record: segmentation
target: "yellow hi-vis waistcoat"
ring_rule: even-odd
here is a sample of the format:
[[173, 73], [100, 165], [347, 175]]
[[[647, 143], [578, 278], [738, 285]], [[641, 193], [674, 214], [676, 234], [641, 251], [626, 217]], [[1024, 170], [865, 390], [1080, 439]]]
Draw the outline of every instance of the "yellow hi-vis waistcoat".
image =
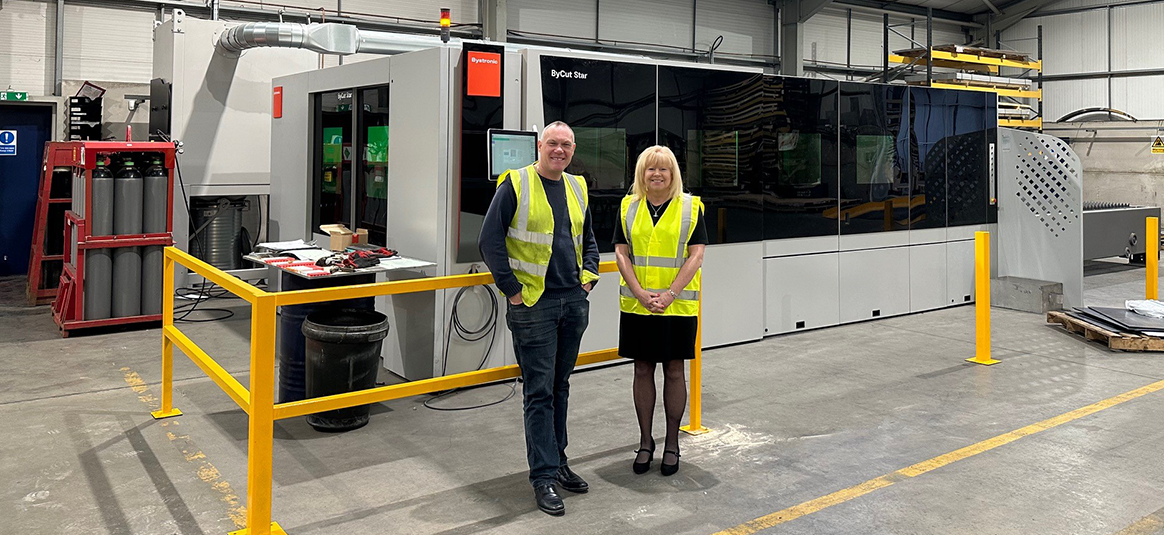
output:
[[[692, 235], [703, 205], [699, 197], [684, 194], [670, 202], [657, 224], [653, 224], [645, 199], [635, 199], [631, 196], [624, 197], [621, 204], [621, 223], [629, 245], [629, 251], [635, 275], [641, 287], [646, 291], [659, 294], [666, 293], [678, 274], [687, 257], [687, 244]], [[699, 310], [699, 295], [701, 284], [701, 268], [661, 315], [696, 316]], [[645, 315], [653, 314], [637, 300], [624, 279], [620, 279], [620, 311]]]
[[[535, 167], [536, 163], [521, 169], [507, 171], [498, 180], [498, 186], [508, 178], [512, 178], [518, 206], [509, 227], [505, 241], [510, 265], [517, 279], [522, 285], [522, 300], [526, 306], [532, 306], [539, 300], [545, 289], [545, 278], [552, 253], [555, 227], [554, 215]], [[566, 197], [576, 258], [581, 284], [592, 282], [599, 278], [598, 274], [582, 269], [583, 230], [588, 200], [587, 188], [583, 177], [564, 173], [561, 179], [568, 185]]]

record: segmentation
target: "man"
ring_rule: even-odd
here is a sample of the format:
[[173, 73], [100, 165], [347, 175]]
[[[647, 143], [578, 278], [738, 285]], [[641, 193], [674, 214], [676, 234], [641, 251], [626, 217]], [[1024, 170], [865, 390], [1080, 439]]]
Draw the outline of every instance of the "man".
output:
[[580, 342], [588, 323], [588, 295], [598, 277], [599, 254], [591, 223], [585, 179], [564, 172], [571, 162], [575, 147], [573, 130], [562, 121], [546, 125], [537, 144], [538, 161], [522, 169], [510, 170], [502, 175], [483, 224], [479, 242], [482, 255], [493, 275], [499, 290], [508, 298], [507, 323], [513, 338], [516, 357], [522, 373], [527, 457], [536, 503], [546, 514], [563, 515], [565, 510], [558, 488], [580, 493], [588, 491], [588, 484], [567, 466], [567, 407], [570, 375], [575, 365]]

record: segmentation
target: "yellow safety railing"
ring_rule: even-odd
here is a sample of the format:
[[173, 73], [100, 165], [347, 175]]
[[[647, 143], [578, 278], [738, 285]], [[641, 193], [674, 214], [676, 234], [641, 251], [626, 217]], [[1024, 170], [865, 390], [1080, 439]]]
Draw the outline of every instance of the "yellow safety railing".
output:
[[[164, 257], [164, 282], [161, 408], [151, 414], [157, 419], [182, 415], [173, 405], [172, 395], [174, 347], [178, 348], [196, 364], [249, 415], [248, 440], [246, 528], [230, 533], [234, 535], [264, 535], [285, 533], [271, 518], [272, 483], [273, 422], [277, 420], [492, 382], [521, 376], [519, 366], [511, 365], [352, 392], [278, 404], [274, 401], [276, 329], [276, 309], [282, 306], [449, 289], [489, 284], [494, 281], [490, 273], [467, 274], [284, 292], [266, 292], [228, 274], [174, 247], [166, 247]], [[246, 388], [174, 325], [174, 264], [181, 265], [251, 304], [250, 375]], [[691, 364], [689, 424], [682, 429], [694, 435], [708, 430], [701, 425], [701, 318], [696, 337], [695, 357]], [[616, 348], [579, 354], [576, 367], [618, 359]], [[600, 263], [599, 273], [617, 272], [616, 264], [612, 261]]]

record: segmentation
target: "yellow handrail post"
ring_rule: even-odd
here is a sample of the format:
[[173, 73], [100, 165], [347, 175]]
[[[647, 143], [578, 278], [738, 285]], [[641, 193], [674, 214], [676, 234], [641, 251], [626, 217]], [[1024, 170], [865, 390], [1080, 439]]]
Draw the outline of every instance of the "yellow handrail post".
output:
[[701, 368], [702, 338], [702, 292], [700, 292], [697, 320], [697, 329], [694, 354], [694, 358], [690, 366], [689, 424], [681, 427], [681, 430], [691, 435], [697, 435], [710, 431], [701, 425], [701, 398], [702, 372]]
[[992, 365], [1001, 361], [991, 358], [990, 291], [990, 237], [989, 232], [979, 231], [975, 233], [975, 263], [976, 325], [976, 355], [966, 361], [984, 365]]
[[1159, 217], [1148, 217], [1146, 220], [1145, 238], [1146, 280], [1146, 299], [1154, 300], [1158, 299], [1158, 272], [1159, 250]]
[[165, 327], [173, 326], [174, 288], [174, 260], [169, 254], [165, 254], [163, 262], [163, 307], [162, 368], [161, 397], [161, 406], [159, 410], [150, 413], [156, 420], [181, 415], [181, 411], [172, 407], [173, 358], [174, 348], [173, 342], [165, 333]]
[[251, 309], [250, 378], [250, 405], [248, 437], [246, 528], [231, 533], [231, 535], [286, 535], [277, 523], [271, 522], [274, 406], [274, 378], [276, 303], [277, 299], [275, 295], [264, 293], [256, 297]]

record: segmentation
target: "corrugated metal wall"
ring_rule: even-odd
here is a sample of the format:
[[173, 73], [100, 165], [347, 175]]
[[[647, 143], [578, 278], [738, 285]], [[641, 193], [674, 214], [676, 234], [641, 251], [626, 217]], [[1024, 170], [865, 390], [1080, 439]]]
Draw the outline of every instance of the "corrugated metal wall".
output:
[[[1093, 74], [1094, 78], [1048, 81], [1044, 95], [1045, 119], [1053, 121], [1066, 114], [1085, 107], [1111, 107], [1127, 112], [1140, 119], [1164, 119], [1164, 105], [1159, 97], [1164, 84], [1164, 76], [1106, 76], [1107, 71], [1159, 69], [1164, 62], [1164, 40], [1157, 38], [1164, 23], [1164, 3], [1093, 9], [1085, 11], [1024, 19], [1001, 35], [1004, 45], [1032, 54], [1036, 52], [1037, 27], [1042, 24], [1044, 39], [1044, 68], [1047, 75]], [[1065, 0], [1054, 4], [1053, 10], [1103, 5], [1099, 0]]]
[[696, 8], [696, 49], [705, 49], [721, 34], [724, 38], [717, 52], [722, 53], [774, 55], [775, 26], [774, 22], [775, 8], [761, 1], [741, 0], [697, 0], [695, 4]]
[[[845, 65], [848, 24], [848, 13], [842, 9], [827, 8], [805, 23], [804, 56], [806, 64], [815, 61]], [[878, 68], [882, 67], [883, 19], [881, 15], [855, 11], [852, 15], [852, 66], [857, 67], [873, 67]], [[933, 37], [934, 44], [962, 44], [966, 42], [965, 35], [958, 26], [940, 23], [935, 23]], [[912, 35], [910, 26], [897, 26], [911, 22], [908, 18], [891, 16], [890, 21], [896, 31], [924, 44], [926, 37], [925, 18], [915, 19]], [[890, 32], [890, 50], [899, 50], [917, 47], [910, 40]]]
[[88, 4], [65, 4], [64, 14], [63, 79], [142, 83], [148, 83], [152, 76], [153, 27], [156, 13], [150, 8], [116, 7], [106, 7]]
[[21, 1], [17, 2], [3, 2], [0, 8], [0, 46], [7, 48], [0, 56], [0, 91], [11, 86], [15, 90], [38, 95], [52, 94], [55, 81], [54, 65], [56, 32], [55, 19], [56, 4], [43, 1]]

